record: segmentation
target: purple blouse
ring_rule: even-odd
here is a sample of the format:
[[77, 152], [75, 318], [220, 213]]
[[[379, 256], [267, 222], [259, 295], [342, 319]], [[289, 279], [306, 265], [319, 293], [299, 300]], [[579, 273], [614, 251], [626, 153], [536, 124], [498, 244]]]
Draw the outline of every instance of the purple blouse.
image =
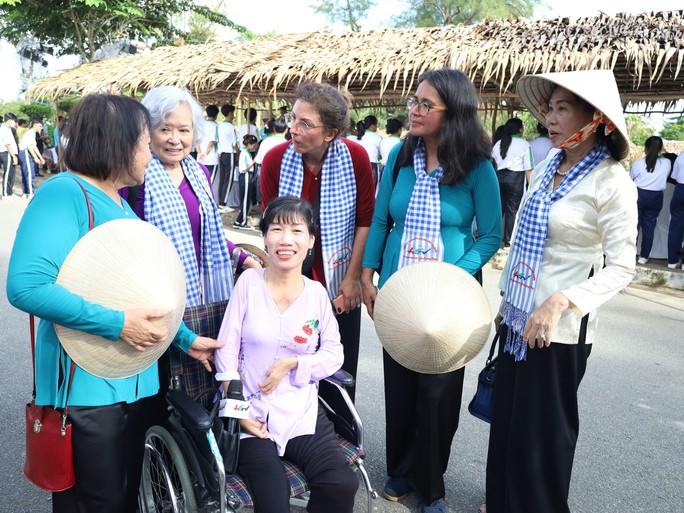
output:
[[[245, 399], [250, 402], [249, 418], [267, 423], [269, 437], [276, 443], [279, 455], [283, 455], [288, 441], [294, 437], [314, 433], [318, 409], [318, 382], [340, 369], [344, 358], [338, 327], [326, 290], [320, 283], [302, 277], [305, 285], [302, 294], [281, 314], [268, 291], [264, 278], [264, 269], [249, 269], [243, 273], [235, 286], [217, 339], [226, 343], [214, 353], [218, 381], [228, 381], [239, 377], [242, 381]], [[267, 380], [266, 373], [279, 358], [297, 356], [298, 366], [287, 374], [271, 394], [262, 394], [258, 384]]]
[[[189, 182], [185, 176], [184, 177], [178, 188], [187, 210], [190, 223], [197, 262], [199, 267], [201, 260], [201, 225], [200, 206], [199, 201]], [[144, 189], [145, 185], [144, 183], [139, 186], [136, 200], [133, 209], [140, 219], [145, 220], [144, 211]], [[242, 268], [244, 262], [249, 255], [241, 250], [238, 262], [238, 268]], [[230, 255], [233, 255], [236, 247], [230, 240], [226, 239]], [[209, 170], [203, 165], [199, 164], [203, 170], [209, 183], [211, 183]], [[120, 192], [123, 198], [127, 200], [128, 189], [122, 189]]]

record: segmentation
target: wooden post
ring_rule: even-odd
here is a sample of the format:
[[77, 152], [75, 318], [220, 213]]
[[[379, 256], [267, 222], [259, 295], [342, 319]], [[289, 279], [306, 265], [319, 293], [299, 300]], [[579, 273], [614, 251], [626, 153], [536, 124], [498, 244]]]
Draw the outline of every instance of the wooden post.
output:
[[491, 132], [492, 136], [493, 136], [496, 130], [496, 124], [498, 112], [499, 103], [500, 99], [496, 99], [498, 100], [494, 103], [494, 108], [492, 116], [492, 127]]

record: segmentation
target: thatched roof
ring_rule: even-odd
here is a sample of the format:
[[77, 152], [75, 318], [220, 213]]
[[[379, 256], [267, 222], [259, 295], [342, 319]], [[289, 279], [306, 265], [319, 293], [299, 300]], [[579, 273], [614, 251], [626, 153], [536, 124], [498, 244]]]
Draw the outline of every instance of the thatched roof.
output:
[[324, 81], [348, 88], [357, 102], [366, 104], [398, 102], [413, 90], [418, 76], [426, 70], [447, 66], [463, 70], [473, 79], [484, 101], [506, 99], [515, 102], [515, 82], [522, 74], [583, 69], [613, 69], [624, 102], [665, 102], [666, 106], [684, 97], [684, 10], [663, 12], [544, 20], [487, 20], [477, 25], [414, 29], [390, 29], [338, 34], [328, 30], [311, 33], [286, 35], [246, 42], [228, 42], [159, 48], [146, 55], [114, 59], [87, 64], [40, 82], [26, 92], [31, 98], [54, 100], [67, 95], [77, 95], [98, 91], [145, 91], [157, 85], [170, 84], [187, 87], [203, 102], [223, 103], [241, 98], [259, 101], [291, 99], [297, 86], [304, 81]]

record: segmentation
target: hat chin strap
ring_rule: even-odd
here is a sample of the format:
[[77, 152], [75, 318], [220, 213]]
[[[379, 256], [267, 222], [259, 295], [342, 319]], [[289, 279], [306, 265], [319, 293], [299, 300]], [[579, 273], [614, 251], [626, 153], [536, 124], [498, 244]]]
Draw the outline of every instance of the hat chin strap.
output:
[[605, 124], [605, 134], [608, 135], [614, 131], [616, 127], [604, 114], [597, 109], [595, 109], [592, 121], [583, 127], [578, 131], [563, 142], [559, 147], [564, 150], [573, 149], [580, 145], [596, 132], [600, 124]]

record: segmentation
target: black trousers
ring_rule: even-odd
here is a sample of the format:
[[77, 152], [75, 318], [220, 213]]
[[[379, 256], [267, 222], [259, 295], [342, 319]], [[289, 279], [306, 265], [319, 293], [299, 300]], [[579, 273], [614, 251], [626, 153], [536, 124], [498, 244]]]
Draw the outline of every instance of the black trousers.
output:
[[[336, 314], [342, 344], [344, 351], [344, 361], [342, 368], [356, 378], [357, 374], [360, 339], [361, 309], [357, 308], [348, 313]], [[332, 384], [324, 382], [320, 382], [319, 389], [319, 395], [329, 404], [331, 408], [349, 423], [352, 424], [352, 418], [344, 401], [339, 393]], [[356, 386], [345, 388], [353, 402], [355, 399], [355, 392]]]
[[668, 263], [677, 263], [680, 257], [682, 250], [682, 245], [684, 241], [684, 184], [678, 183], [674, 190], [670, 205], [670, 223], [668, 233]]
[[12, 157], [8, 151], [0, 152], [0, 169], [2, 172], [2, 190], [0, 195], [6, 196], [10, 196], [13, 194], [13, 190], [15, 179], [15, 174], [16, 172]]
[[[311, 491], [311, 495], [307, 509], [307, 513], [352, 513], [355, 495], [358, 488], [358, 478], [341, 452], [333, 426], [319, 405], [316, 427], [313, 435], [305, 435], [293, 438], [287, 444], [284, 457], [297, 465], [303, 470]], [[238, 465], [238, 473], [245, 479], [254, 499], [255, 513], [289, 513], [289, 484], [278, 455], [275, 443], [268, 439], [246, 438], [241, 440]]]
[[131, 513], [136, 511], [138, 493], [144, 453], [144, 439], [149, 424], [148, 417], [152, 398], [146, 398], [130, 404], [118, 403], [113, 405], [97, 407], [70, 407], [68, 415], [72, 423], [72, 441], [76, 483], [74, 487], [63, 492], [53, 493], [53, 513]]
[[[547, 348], [529, 349], [526, 361], [516, 363], [510, 354], [503, 352], [500, 345], [494, 394], [494, 411], [491, 425], [486, 477], [486, 500], [488, 513], [569, 513], [568, 500], [570, 480], [579, 428], [577, 390], [584, 374], [591, 349], [591, 344], [565, 344], [553, 343]], [[501, 341], [506, 339], [507, 327], [502, 324]]]
[[386, 448], [387, 472], [390, 477], [409, 476], [415, 491], [429, 504], [445, 496], [443, 476], [447, 469], [452, 441], [458, 427], [465, 368], [442, 374], [422, 374], [409, 370], [398, 363], [383, 349], [386, 420]]
[[374, 187], [377, 189], [380, 178], [379, 170], [380, 168], [378, 163], [371, 163], [371, 167], [374, 181]]
[[228, 194], [232, 180], [234, 165], [234, 153], [221, 153], [219, 156], [219, 182], [217, 198], [217, 203], [221, 206], [225, 206], [226, 204]]
[[638, 209], [638, 229], [640, 229], [642, 234], [641, 245], [639, 255], [644, 258], [649, 258], [653, 243], [654, 235], [657, 223], [657, 219], [663, 205], [664, 194], [663, 191], [652, 191], [638, 188], [638, 199], [637, 203]]
[[235, 221], [236, 224], [245, 225], [247, 224], [247, 219], [250, 211], [253, 205], [252, 201], [253, 197], [252, 189], [253, 179], [252, 173], [248, 172], [240, 173], [239, 178], [239, 187], [241, 204], [240, 205], [238, 215]]
[[503, 243], [510, 244], [513, 229], [517, 212], [521, 202], [524, 190], [525, 176], [525, 172], [511, 171], [507, 169], [497, 170], [498, 181], [499, 182], [503, 221]]

